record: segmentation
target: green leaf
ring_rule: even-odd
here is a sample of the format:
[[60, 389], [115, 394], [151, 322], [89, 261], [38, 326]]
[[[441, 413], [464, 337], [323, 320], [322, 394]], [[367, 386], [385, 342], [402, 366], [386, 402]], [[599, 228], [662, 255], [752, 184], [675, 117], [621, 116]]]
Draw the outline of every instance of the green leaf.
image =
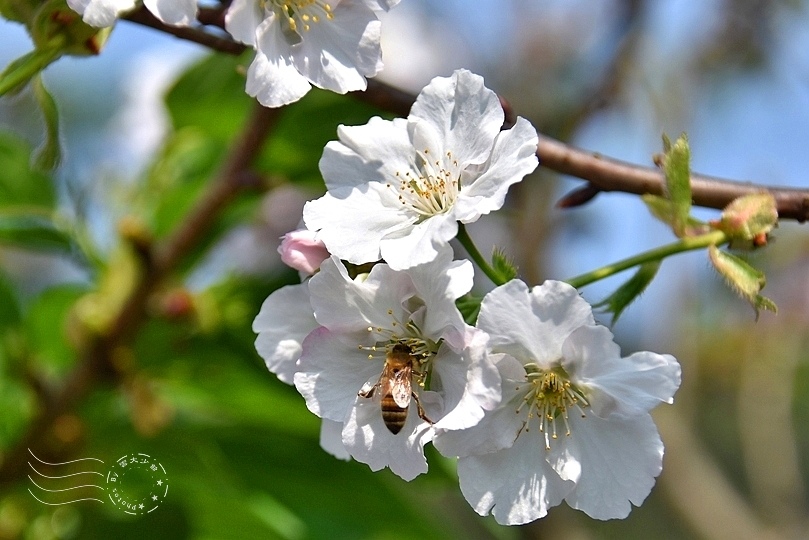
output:
[[641, 200], [646, 204], [647, 208], [655, 218], [669, 226], [673, 226], [674, 220], [674, 211], [673, 204], [666, 198], [650, 194], [645, 194], [641, 196]]
[[313, 88], [303, 99], [286, 107], [270, 139], [255, 164], [257, 170], [284, 177], [292, 182], [305, 184], [319, 190], [323, 190], [323, 182], [318, 165], [325, 146], [328, 142], [337, 139], [337, 130], [340, 125], [364, 125], [372, 116], [389, 116], [381, 111], [359, 101], [353, 97]]
[[[674, 228], [675, 223], [678, 218], [675, 216], [676, 210], [672, 202], [662, 197], [649, 194], [643, 194], [640, 198], [646, 205], [651, 214], [657, 219], [670, 227]], [[708, 224], [690, 216], [686, 216], [684, 236], [697, 236], [708, 232], [711, 230]]]
[[45, 124], [45, 139], [42, 146], [38, 150], [34, 159], [34, 163], [37, 168], [48, 171], [57, 167], [61, 160], [61, 150], [59, 138], [59, 116], [57, 106], [52, 96], [44, 85], [40, 76], [35, 76], [32, 81], [32, 85], [33, 93], [42, 113]]
[[32, 391], [24, 384], [13, 379], [0, 376], [0, 450], [8, 449], [13, 442], [24, 432], [36, 410], [36, 398]]
[[187, 70], [170, 90], [166, 96], [166, 103], [175, 129], [193, 126], [224, 146], [231, 140], [232, 136], [240, 130], [244, 122], [247, 112], [254, 102], [244, 91], [245, 77], [240, 74], [253, 51], [249, 51], [239, 58], [218, 54], [211, 54]]
[[761, 309], [777, 312], [777, 306], [769, 299], [759, 294], [766, 284], [766, 279], [764, 273], [754, 268], [740, 258], [729, 253], [720, 250], [715, 246], [710, 246], [709, 251], [709, 257], [715, 269], [723, 276], [730, 287], [751, 304], [755, 311], [757, 320]]
[[517, 277], [518, 274], [518, 270], [511, 259], [501, 249], [495, 248], [492, 255], [492, 266], [493, 268], [505, 282], [507, 282]]
[[0, 209], [23, 206], [41, 207], [50, 210], [54, 206], [56, 198], [53, 184], [49, 176], [31, 167], [31, 150], [29, 145], [12, 134], [0, 132]]
[[641, 295], [654, 278], [660, 266], [662, 261], [658, 260], [645, 263], [639, 267], [638, 271], [626, 282], [622, 285], [613, 293], [605, 299], [594, 305], [597, 309], [603, 307], [605, 312], [609, 312], [613, 314], [611, 324], [614, 325], [628, 305]]
[[666, 186], [667, 198], [672, 204], [672, 226], [675, 233], [679, 238], [686, 235], [686, 228], [691, 207], [690, 166], [690, 150], [686, 135], [682, 134], [672, 145], [668, 139], [664, 137], [664, 145], [667, 149], [662, 161], [664, 173], [666, 178]]
[[70, 317], [71, 311], [77, 300], [86, 293], [86, 288], [76, 285], [61, 285], [45, 290], [29, 308], [26, 314], [24, 324], [25, 334], [36, 359], [48, 370], [56, 372], [66, 371], [74, 363], [76, 351], [71, 341], [71, 336], [77, 336], [76, 328], [77, 322], [74, 318]]
[[21, 313], [18, 299], [10, 282], [2, 271], [0, 271], [0, 331], [6, 328], [14, 326], [20, 323], [21, 319]]
[[68, 254], [76, 252], [75, 245], [70, 236], [56, 227], [50, 219], [41, 215], [31, 214], [0, 213], [0, 245], [10, 245], [29, 249], [64, 253]]
[[141, 193], [141, 205], [143, 213], [151, 213], [151, 231], [159, 238], [171, 231], [181, 222], [197, 202], [199, 197], [204, 190], [219, 161], [223, 148], [197, 127], [185, 127], [174, 133], [164, 146], [162, 153], [149, 171], [147, 178], [147, 189]]

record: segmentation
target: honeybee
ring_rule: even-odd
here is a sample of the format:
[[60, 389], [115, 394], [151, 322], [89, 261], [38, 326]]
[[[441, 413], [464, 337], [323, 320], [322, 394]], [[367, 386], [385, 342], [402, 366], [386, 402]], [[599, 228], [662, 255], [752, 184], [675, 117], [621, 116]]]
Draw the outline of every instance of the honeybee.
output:
[[378, 388], [381, 393], [381, 409], [383, 422], [389, 431], [394, 434], [399, 434], [406, 421], [411, 397], [416, 401], [419, 417], [432, 424], [433, 422], [427, 418], [422, 408], [417, 395], [412, 389], [413, 362], [417, 360], [407, 345], [397, 343], [387, 354], [384, 367], [378, 382], [367, 391], [360, 391], [358, 395], [365, 398], [370, 398]]

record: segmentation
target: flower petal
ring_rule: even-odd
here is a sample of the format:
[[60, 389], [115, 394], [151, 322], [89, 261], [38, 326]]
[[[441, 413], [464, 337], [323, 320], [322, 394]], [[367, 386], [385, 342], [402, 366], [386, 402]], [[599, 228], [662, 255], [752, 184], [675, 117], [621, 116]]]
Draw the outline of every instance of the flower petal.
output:
[[371, 9], [383, 11], [389, 11], [393, 7], [398, 4], [400, 0], [364, 0], [365, 4]]
[[323, 419], [321, 424], [320, 437], [320, 444], [321, 448], [334, 457], [348, 462], [351, 458], [342, 441], [342, 437], [343, 423], [327, 419]]
[[474, 269], [470, 261], [452, 261], [453, 253], [449, 248], [441, 250], [433, 262], [412, 267], [408, 271], [418, 295], [430, 307], [425, 311], [424, 318], [420, 323], [423, 332], [429, 335], [442, 335], [457, 351], [464, 347], [460, 341], [464, 339], [464, 335], [452, 336], [447, 335], [446, 328], [453, 328], [462, 333], [466, 331], [466, 325], [455, 304], [456, 300], [471, 290], [473, 283]]
[[572, 454], [576, 455], [581, 466], [581, 476], [575, 487], [565, 498], [570, 506], [583, 511], [593, 518], [603, 520], [627, 517], [633, 505], [640, 506], [650, 492], [662, 468], [663, 446], [651, 416], [646, 414], [629, 419], [615, 417], [605, 420], [591, 415], [586, 418], [571, 417], [572, 434], [568, 441]]
[[408, 135], [406, 119], [386, 120], [373, 116], [366, 125], [356, 126], [338, 126], [339, 141], [331, 141], [325, 147], [319, 166], [328, 190], [334, 190], [343, 187], [358, 187], [371, 182], [389, 183], [396, 184], [393, 190], [393, 204], [397, 206], [401, 205], [396, 197], [398, 185], [396, 174], [416, 170], [416, 154]]
[[408, 481], [427, 471], [427, 464], [423, 448], [432, 438], [434, 432], [432, 427], [418, 416], [418, 408], [415, 400], [411, 400], [405, 424], [399, 433], [394, 434], [389, 431], [382, 420], [380, 397], [378, 392], [371, 398], [357, 397], [354, 405], [349, 412], [343, 431], [343, 443], [354, 459], [369, 465], [373, 472], [388, 466], [393, 473]]
[[491, 335], [490, 346], [493, 351], [508, 354], [523, 362], [539, 362], [541, 366], [558, 360], [561, 355], [563, 342], [577, 327], [594, 324], [591, 307], [580, 297], [576, 289], [563, 282], [549, 280], [529, 291], [525, 283], [519, 280], [513, 280], [488, 293], [482, 303], [477, 326]]
[[390, 235], [406, 235], [415, 221], [415, 217], [407, 215], [400, 206], [394, 206], [384, 202], [386, 187], [378, 185], [369, 185], [365, 191], [353, 189], [348, 192], [344, 190], [333, 190], [316, 200], [307, 202], [303, 211], [304, 222], [309, 229], [319, 231], [318, 239], [322, 241], [331, 253], [354, 264], [361, 264], [381, 259], [380, 246], [382, 239]]
[[144, 0], [144, 5], [159, 19], [163, 22], [170, 25], [184, 26], [188, 26], [196, 20], [197, 8], [197, 4], [196, 0]]
[[261, 104], [268, 107], [279, 107], [297, 101], [309, 91], [311, 86], [306, 77], [302, 76], [291, 62], [290, 48], [283, 35], [280, 25], [275, 23], [275, 19], [269, 18], [262, 22], [257, 31], [257, 44], [256, 56], [248, 69], [246, 90], [249, 95], [256, 97]]
[[[273, 20], [277, 17], [273, 11], [266, 12], [261, 8], [260, 3], [254, 0], [233, 0], [228, 9], [225, 15], [225, 29], [233, 38], [249, 46], [256, 47], [256, 36], [258, 28], [265, 19]], [[273, 24], [272, 20], [267, 24]]]
[[430, 389], [438, 392], [443, 396], [444, 416], [434, 424], [437, 429], [458, 430], [473, 427], [484, 417], [484, 411], [494, 409], [501, 400], [501, 382], [499, 372], [485, 351], [488, 336], [478, 329], [470, 328], [466, 346], [459, 354], [444, 344], [433, 361], [434, 365]]
[[545, 460], [545, 450], [534, 437], [520, 436], [510, 448], [479, 456], [461, 457], [458, 462], [458, 472], [462, 494], [480, 516], [492, 513], [498, 523], [506, 525], [524, 524], [545, 516], [550, 508], [559, 504], [574, 487], [574, 482], [562, 480]]
[[538, 164], [537, 151], [538, 137], [535, 129], [526, 119], [518, 118], [516, 124], [510, 129], [502, 132], [497, 136], [489, 158], [482, 172], [474, 172], [474, 176], [470, 174], [462, 175], [461, 181], [462, 189], [456, 202], [455, 213], [456, 218], [465, 223], [473, 222], [482, 215], [500, 209], [504, 203], [506, 194], [510, 186], [522, 180], [524, 176], [534, 171]]
[[333, 19], [322, 18], [317, 22], [310, 22], [302, 35], [303, 39], [292, 51], [294, 64], [301, 74], [315, 85], [341, 94], [349, 91], [364, 90], [367, 85], [365, 77], [374, 76], [382, 68], [380, 38], [381, 24], [372, 10], [358, 0], [343, 0], [332, 9]]
[[[389, 327], [394, 317], [401, 321], [404, 317], [403, 301], [415, 293], [411, 279], [407, 274], [395, 272], [385, 265], [376, 265], [363, 282], [351, 280], [343, 264], [335, 256], [323, 262], [320, 270], [309, 282], [312, 306], [318, 323], [331, 330], [345, 333], [366, 332], [369, 326]], [[356, 341], [355, 346], [366, 341]]]
[[294, 374], [297, 370], [297, 363], [301, 354], [301, 344], [306, 336], [318, 326], [313, 314], [309, 298], [308, 284], [286, 286], [275, 291], [263, 302], [259, 313], [254, 320], [252, 328], [258, 335], [255, 343], [256, 349], [265, 362], [269, 371], [276, 374], [280, 380], [288, 384], [292, 384]]
[[381, 374], [383, 364], [381, 359], [369, 361], [366, 355], [355, 346], [346, 345], [339, 335], [331, 332], [326, 328], [320, 327], [309, 334], [303, 342], [299, 370], [294, 376], [295, 386], [305, 399], [308, 409], [320, 417], [342, 422], [346, 417], [356, 398], [358, 393], [368, 381], [376, 382]]
[[626, 358], [621, 358], [619, 346], [612, 341], [612, 333], [606, 328], [601, 326], [581, 327], [572, 333], [563, 345], [564, 367], [575, 381], [591, 390], [590, 404], [595, 414], [602, 418], [607, 418], [614, 414], [630, 416], [646, 413], [662, 402], [672, 403], [674, 394], [680, 385], [681, 369], [674, 357], [647, 352], [638, 352]]
[[429, 123], [436, 130], [444, 144], [444, 149], [451, 151], [454, 159], [465, 165], [482, 163], [486, 161], [495, 139], [503, 123], [504, 115], [502, 107], [496, 94], [484, 86], [483, 78], [466, 70], [456, 70], [450, 78], [436, 77], [422, 90], [412, 108], [408, 120], [418, 119]]
[[81, 15], [84, 22], [89, 25], [96, 27], [108, 27], [114, 24], [121, 13], [134, 9], [136, 3], [135, 0], [67, 0], [68, 6]]
[[414, 266], [431, 262], [438, 257], [441, 251], [451, 251], [449, 247], [449, 241], [456, 236], [458, 228], [457, 223], [452, 216], [445, 214], [439, 214], [396, 232], [390, 231], [380, 240], [379, 247], [381, 256], [393, 269], [404, 270]]

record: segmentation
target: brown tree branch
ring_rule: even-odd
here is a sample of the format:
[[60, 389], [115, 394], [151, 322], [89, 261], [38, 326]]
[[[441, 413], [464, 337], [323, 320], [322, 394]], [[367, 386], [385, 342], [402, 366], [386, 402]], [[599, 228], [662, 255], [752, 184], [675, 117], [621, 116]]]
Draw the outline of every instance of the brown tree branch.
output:
[[[585, 179], [599, 191], [615, 191], [636, 194], [662, 194], [665, 181], [663, 173], [657, 169], [631, 164], [578, 149], [546, 136], [540, 136], [538, 152], [541, 165], [560, 173]], [[770, 192], [775, 198], [780, 219], [792, 219], [802, 223], [809, 219], [809, 189], [795, 189], [728, 180], [692, 173], [691, 178], [692, 198], [695, 205], [711, 208], [722, 209], [732, 200], [743, 195], [765, 191]]]
[[[184, 40], [194, 42], [213, 50], [238, 56], [248, 48], [242, 44], [225, 37], [216, 36], [205, 31], [201, 28], [193, 27], [178, 27], [165, 24], [154, 16], [150, 11], [143, 6], [127, 14], [123, 19], [139, 24], [156, 29]], [[207, 22], [213, 23], [214, 16], [206, 12], [206, 17], [210, 17], [212, 20]]]
[[[264, 108], [257, 104], [242, 133], [234, 142], [228, 155], [215, 176], [209, 188], [183, 222], [164, 242], [149, 249], [142, 246], [144, 267], [140, 278], [107, 331], [100, 335], [94, 336], [81, 354], [78, 364], [58, 390], [50, 394], [42, 404], [42, 409], [19, 442], [2, 459], [0, 466], [0, 483], [24, 477], [29, 447], [35, 450], [42, 447], [55, 420], [75, 407], [100, 382], [120, 380], [120, 374], [114, 363], [115, 352], [130, 339], [145, 319], [146, 306], [149, 298], [161, 281], [171, 273], [210, 227], [223, 210], [239, 192], [255, 184], [249, 168], [275, 124], [280, 110]], [[37, 455], [49, 455], [48, 449], [41, 449]]]
[[[603, 190], [636, 194], [662, 194], [665, 181], [663, 174], [658, 169], [627, 163], [573, 147], [540, 133], [537, 155], [543, 167], [584, 180], [589, 184], [581, 190], [577, 190], [560, 202], [559, 207], [576, 206], [590, 200]], [[780, 219], [791, 219], [802, 223], [809, 220], [809, 189], [796, 189], [723, 179], [693, 173], [691, 178], [693, 203], [698, 206], [721, 209], [734, 199], [747, 194], [764, 191], [772, 193], [775, 198]], [[130, 21], [146, 25], [187, 40], [199, 43], [213, 50], [230, 54], [240, 54], [245, 50], [244, 46], [229, 39], [212, 36], [200, 28], [177, 28], [165, 25], [142, 8], [126, 17]], [[391, 86], [376, 79], [370, 79], [366, 91], [350, 93], [357, 99], [401, 116], [406, 116], [415, 99], [414, 95]], [[509, 105], [501, 97], [506, 113], [505, 126], [513, 125], [515, 116]]]

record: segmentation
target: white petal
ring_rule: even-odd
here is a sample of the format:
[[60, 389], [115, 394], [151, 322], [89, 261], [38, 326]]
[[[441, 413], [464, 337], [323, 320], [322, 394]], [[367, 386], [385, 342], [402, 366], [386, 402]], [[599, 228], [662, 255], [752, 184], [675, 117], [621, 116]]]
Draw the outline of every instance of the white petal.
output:
[[305, 399], [308, 409], [320, 417], [342, 422], [346, 417], [356, 398], [358, 393], [368, 381], [376, 383], [382, 371], [383, 359], [368, 360], [366, 354], [355, 346], [346, 345], [339, 335], [331, 333], [328, 329], [320, 327], [308, 335], [303, 343], [299, 370], [294, 376], [295, 386]]
[[[420, 327], [425, 334], [433, 336], [443, 335], [457, 351], [464, 347], [458, 339], [464, 340], [466, 326], [455, 304], [456, 300], [471, 290], [473, 283], [474, 269], [470, 261], [452, 261], [453, 251], [448, 247], [441, 250], [433, 262], [409, 268], [408, 272], [419, 297], [423, 299], [428, 307], [425, 311], [424, 318], [420, 323]], [[447, 327], [457, 329], [460, 335], [456, 336], [445, 335]]]
[[272, 11], [266, 12], [261, 7], [259, 2], [255, 0], [233, 0], [228, 9], [225, 16], [225, 29], [233, 38], [247, 45], [254, 47], [256, 46], [256, 34], [258, 28], [265, 19], [271, 20], [268, 24], [278, 24], [273, 22], [276, 16]]
[[504, 115], [502, 107], [495, 93], [484, 86], [483, 78], [466, 70], [458, 70], [449, 78], [436, 77], [420, 93], [410, 112], [409, 119], [420, 119], [432, 125], [444, 142], [444, 148], [452, 151], [453, 157], [463, 164], [477, 164], [485, 162], [488, 157], [495, 139], [503, 123]]
[[559, 504], [574, 487], [574, 483], [562, 480], [545, 460], [544, 446], [534, 437], [520, 436], [511, 448], [479, 456], [463, 457], [458, 460], [458, 472], [461, 490], [465, 498], [480, 516], [492, 513], [498, 523], [506, 525], [524, 524], [545, 516], [550, 508]]
[[334, 17], [330, 20], [321, 15], [319, 22], [309, 22], [309, 28], [301, 33], [303, 41], [293, 48], [293, 59], [298, 70], [316, 86], [340, 93], [366, 89], [366, 76], [374, 76], [381, 69], [380, 22], [372, 10], [358, 0], [342, 0], [332, 11]]
[[538, 362], [542, 365], [558, 361], [561, 355], [563, 342], [572, 331], [581, 326], [594, 324], [591, 307], [580, 297], [576, 289], [563, 282], [549, 280], [529, 292], [527, 286], [521, 280], [513, 280], [488, 293], [482, 303], [477, 326], [490, 334], [490, 346], [493, 351], [509, 354], [523, 362]]
[[470, 339], [467, 347], [459, 354], [453, 351], [446, 345], [442, 346], [433, 362], [431, 389], [442, 394], [444, 405], [444, 416], [434, 424], [437, 429], [455, 430], [469, 428], [477, 424], [484, 415], [484, 411], [494, 409], [501, 400], [501, 382], [499, 372], [486, 353], [485, 348], [488, 336], [479, 330], [470, 328]]
[[121, 13], [134, 9], [136, 3], [135, 0], [67, 0], [69, 7], [81, 15], [84, 22], [89, 25], [96, 27], [105, 27], [112, 26]]
[[483, 215], [499, 209], [503, 205], [507, 191], [511, 185], [522, 180], [524, 176], [534, 171], [538, 165], [537, 152], [538, 137], [535, 128], [525, 119], [519, 117], [514, 127], [499, 134], [491, 151], [491, 155], [482, 172], [475, 172], [472, 178], [461, 177], [462, 189], [457, 200], [454, 212], [457, 219], [465, 223], [473, 222]]
[[196, 0], [144, 0], [144, 5], [159, 19], [166, 24], [175, 25], [187, 26], [196, 20], [197, 8]]
[[512, 446], [525, 421], [524, 415], [514, 414], [522, 400], [524, 393], [517, 395], [516, 383], [525, 381], [525, 371], [521, 363], [508, 355], [495, 355], [489, 358], [495, 364], [501, 379], [501, 399], [499, 405], [492, 410], [485, 411], [483, 418], [473, 427], [456, 431], [438, 430], [432, 444], [446, 457], [462, 457], [486, 454]]
[[607, 328], [600, 326], [579, 328], [570, 335], [563, 346], [564, 366], [574, 380], [592, 392], [590, 404], [595, 414], [605, 419], [614, 414], [629, 416], [646, 413], [662, 402], [672, 403], [674, 394], [679, 387], [682, 370], [674, 357], [647, 352], [638, 352], [626, 358], [621, 358], [619, 347], [612, 341], [613, 335]]
[[357, 397], [356, 403], [351, 409], [343, 430], [343, 443], [354, 459], [367, 464], [374, 472], [388, 466], [395, 474], [408, 481], [427, 471], [427, 464], [422, 447], [432, 439], [433, 431], [431, 425], [419, 418], [415, 400], [411, 400], [405, 425], [398, 434], [391, 433], [383, 422], [379, 397], [377, 392], [372, 398]]
[[649, 415], [645, 414], [631, 419], [615, 418], [604, 420], [591, 415], [584, 419], [577, 417], [571, 419], [572, 434], [568, 443], [581, 464], [581, 476], [574, 490], [566, 496], [566, 500], [572, 507], [583, 511], [593, 518], [603, 520], [627, 517], [631, 509], [631, 505], [640, 506], [650, 492], [662, 468], [663, 446], [653, 421]]
[[389, 11], [393, 7], [398, 4], [400, 0], [364, 0], [365, 3], [370, 9], [384, 11]]
[[[367, 333], [368, 326], [389, 328], [394, 317], [401, 321], [405, 315], [402, 301], [416, 293], [408, 274], [395, 272], [385, 265], [376, 265], [365, 280], [361, 282], [351, 280], [339, 259], [333, 257], [323, 262], [320, 270], [309, 282], [311, 302], [318, 323], [334, 331]], [[354, 345], [358, 345], [366, 341], [358, 341]]]
[[394, 200], [398, 205], [398, 181], [395, 174], [416, 170], [416, 154], [408, 135], [406, 119], [386, 120], [373, 116], [366, 125], [356, 126], [338, 126], [339, 141], [331, 141], [325, 147], [319, 166], [328, 190], [344, 187], [358, 187], [371, 182], [389, 183], [393, 185]]
[[314, 317], [309, 298], [308, 286], [304, 284], [287, 286], [274, 291], [263, 303], [259, 313], [254, 320], [252, 328], [258, 335], [255, 343], [256, 349], [265, 362], [269, 371], [276, 374], [280, 380], [288, 384], [292, 384], [294, 374], [297, 370], [297, 362], [300, 357], [302, 340], [318, 326]]
[[330, 191], [317, 200], [307, 202], [303, 211], [304, 222], [309, 229], [319, 231], [318, 239], [322, 241], [331, 253], [354, 264], [360, 264], [377, 261], [381, 258], [380, 245], [383, 238], [390, 235], [406, 235], [412, 227], [415, 217], [407, 214], [400, 205], [387, 204], [385, 185], [367, 185], [365, 190], [353, 189], [348, 192], [343, 189]]
[[268, 107], [279, 107], [297, 101], [307, 93], [311, 87], [306, 78], [299, 73], [292, 63], [290, 49], [282, 33], [281, 26], [273, 19], [267, 19], [262, 22], [257, 31], [257, 46], [256, 55], [248, 70], [246, 90], [249, 95], [256, 97], [261, 104]]
[[380, 241], [380, 253], [382, 257], [393, 269], [402, 270], [433, 261], [442, 250], [448, 250], [449, 241], [456, 236], [458, 228], [455, 219], [449, 214], [438, 214], [399, 232], [389, 231]]
[[323, 419], [321, 424], [320, 439], [320, 446], [325, 451], [338, 459], [347, 461], [351, 459], [350, 455], [343, 444], [342, 437], [343, 423], [327, 419]]

